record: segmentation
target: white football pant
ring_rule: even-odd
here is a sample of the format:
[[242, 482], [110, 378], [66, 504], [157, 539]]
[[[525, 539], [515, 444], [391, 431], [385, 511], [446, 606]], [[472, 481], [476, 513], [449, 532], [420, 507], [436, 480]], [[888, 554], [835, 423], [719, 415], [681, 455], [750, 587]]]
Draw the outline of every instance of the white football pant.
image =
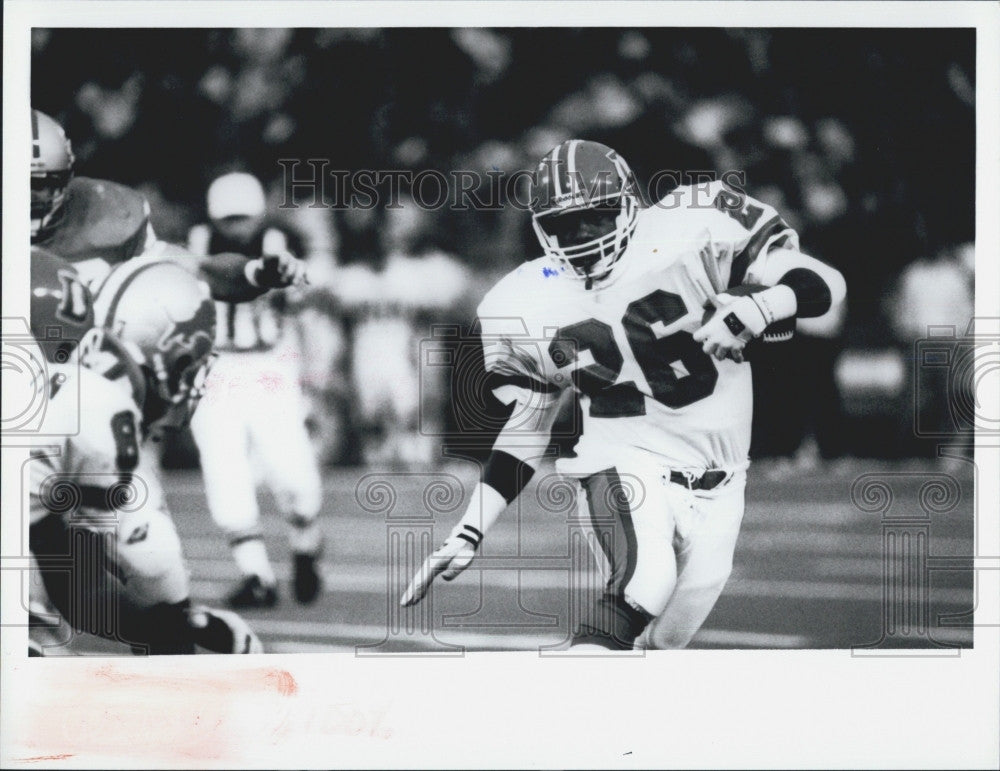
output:
[[[298, 378], [298, 370], [291, 362], [272, 352], [258, 353], [221, 353], [210, 374], [204, 395], [191, 422], [192, 432], [199, 449], [208, 505], [215, 523], [230, 535], [231, 540], [259, 536], [258, 482], [262, 484], [273, 494], [280, 513], [300, 529], [314, 522], [321, 506], [321, 484], [318, 466], [305, 424], [305, 406]], [[315, 551], [316, 545], [295, 543], [293, 526], [292, 549], [303, 552]]]
[[603, 579], [605, 598], [615, 596], [653, 618], [636, 642], [637, 647], [660, 648], [685, 648], [708, 616], [728, 580], [744, 510], [745, 471], [735, 471], [730, 479], [709, 491], [692, 490], [669, 480], [669, 469], [640, 465], [627, 464], [581, 479], [577, 505], [586, 527], [594, 529], [590, 542]]

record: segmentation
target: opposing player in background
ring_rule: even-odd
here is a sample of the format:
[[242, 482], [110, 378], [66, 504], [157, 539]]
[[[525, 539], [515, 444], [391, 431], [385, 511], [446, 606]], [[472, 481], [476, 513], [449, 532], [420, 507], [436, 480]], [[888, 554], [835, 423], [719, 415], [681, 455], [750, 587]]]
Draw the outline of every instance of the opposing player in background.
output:
[[58, 255], [74, 265], [84, 283], [91, 287], [105, 278], [114, 266], [139, 255], [155, 255], [174, 261], [206, 282], [215, 298], [235, 302], [250, 300], [272, 288], [301, 283], [305, 280], [304, 266], [286, 254], [261, 255], [251, 261], [236, 252], [219, 256], [210, 262], [193, 258], [174, 245], [158, 240], [151, 225], [149, 204], [140, 193], [111, 181], [74, 176], [75, 159], [70, 142], [59, 124], [46, 114], [32, 109], [31, 212], [32, 243]]
[[560, 391], [571, 386], [581, 393], [583, 426], [575, 457], [557, 460], [557, 470], [576, 481], [581, 518], [593, 528], [592, 548], [607, 582], [590, 612], [573, 632], [573, 647], [619, 649], [685, 647], [704, 622], [728, 579], [743, 513], [752, 411], [751, 373], [743, 349], [755, 337], [791, 334], [795, 319], [832, 317], [847, 294], [840, 273], [799, 251], [798, 237], [771, 207], [719, 182], [679, 188], [649, 208], [641, 209], [630, 168], [614, 150], [595, 142], [571, 140], [553, 149], [539, 164], [532, 183], [532, 224], [546, 255], [512, 271], [489, 292], [478, 309], [487, 370], [493, 375], [496, 395], [514, 411], [498, 437], [467, 511], [443, 545], [426, 561], [400, 600], [404, 606], [420, 601], [437, 574], [449, 580], [468, 567], [489, 528], [529, 481], [545, 453]]
[[48, 599], [74, 629], [130, 645], [138, 652], [157, 654], [195, 653], [197, 645], [213, 652], [251, 653], [263, 650], [255, 635], [236, 614], [192, 605], [181, 545], [148, 451], [146, 441], [185, 425], [196, 407], [210, 363], [214, 318], [206, 286], [178, 266], [141, 257], [112, 271], [94, 302], [72, 265], [50, 253], [32, 249], [31, 330], [47, 361], [49, 378], [40, 384], [48, 406], [30, 465], [30, 548], [37, 562]]
[[378, 232], [380, 258], [367, 263], [356, 263], [338, 268], [334, 292], [349, 319], [352, 333], [349, 370], [354, 380], [355, 418], [362, 427], [363, 460], [374, 465], [402, 468], [430, 467], [440, 462], [440, 451], [432, 436], [441, 432], [442, 404], [447, 397], [440, 368], [422, 367], [418, 361], [422, 340], [431, 337], [433, 326], [449, 320], [449, 312], [467, 296], [470, 279], [467, 269], [453, 256], [442, 250], [430, 236], [429, 216], [408, 193], [401, 194], [397, 207], [387, 209]]
[[[321, 503], [321, 485], [318, 464], [305, 425], [306, 409], [300, 382], [300, 360], [305, 351], [289, 306], [290, 298], [284, 292], [274, 292], [250, 302], [239, 304], [216, 302], [216, 347], [220, 355], [207, 384], [205, 399], [191, 426], [199, 450], [209, 508], [216, 524], [226, 532], [242, 579], [228, 600], [232, 607], [270, 607], [278, 601], [277, 580], [267, 554], [260, 522], [257, 487], [260, 481], [270, 490], [280, 514], [287, 520], [293, 560], [293, 590], [298, 602], [308, 603], [316, 600], [321, 588], [317, 562], [323, 542], [317, 519]], [[234, 252], [255, 260], [266, 254], [290, 255], [285, 233], [265, 223], [266, 203], [262, 185], [253, 175], [232, 172], [215, 179], [207, 191], [208, 223], [193, 227], [187, 244], [193, 253], [209, 262], [217, 256]]]

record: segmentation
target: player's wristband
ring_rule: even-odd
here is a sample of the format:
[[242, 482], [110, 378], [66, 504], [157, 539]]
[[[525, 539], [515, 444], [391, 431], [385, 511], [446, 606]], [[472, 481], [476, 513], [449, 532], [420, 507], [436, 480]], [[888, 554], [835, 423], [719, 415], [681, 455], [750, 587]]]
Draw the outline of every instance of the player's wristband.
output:
[[794, 268], [783, 275], [776, 286], [785, 286], [791, 289], [796, 299], [796, 310], [798, 318], [809, 318], [822, 316], [831, 309], [832, 299], [830, 287], [824, 279], [814, 271], [807, 268]]
[[780, 284], [749, 295], [757, 306], [764, 318], [765, 326], [769, 325], [777, 321], [795, 317], [798, 303], [796, 294], [793, 289], [786, 285]]
[[493, 450], [490, 455], [482, 474], [481, 481], [498, 492], [508, 504], [513, 501], [528, 483], [535, 472], [530, 465], [510, 454], [499, 450]]

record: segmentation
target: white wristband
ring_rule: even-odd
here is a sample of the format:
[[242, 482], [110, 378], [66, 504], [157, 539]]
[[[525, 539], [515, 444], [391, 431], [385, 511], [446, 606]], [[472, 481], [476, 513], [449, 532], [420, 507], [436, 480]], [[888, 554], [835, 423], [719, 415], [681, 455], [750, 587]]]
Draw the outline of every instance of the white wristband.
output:
[[794, 317], [797, 311], [797, 299], [791, 287], [779, 284], [760, 292], [749, 295], [756, 303], [768, 325], [778, 321]]
[[261, 257], [247, 262], [244, 268], [244, 273], [249, 284], [253, 287], [260, 288], [260, 284], [256, 281], [256, 275], [263, 265], [263, 261]]

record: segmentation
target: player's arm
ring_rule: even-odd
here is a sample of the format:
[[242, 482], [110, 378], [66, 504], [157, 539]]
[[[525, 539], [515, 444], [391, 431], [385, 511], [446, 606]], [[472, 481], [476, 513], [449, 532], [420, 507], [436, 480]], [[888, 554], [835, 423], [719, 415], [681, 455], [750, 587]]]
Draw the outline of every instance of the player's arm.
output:
[[[498, 518], [529, 482], [544, 457], [559, 406], [559, 390], [526, 369], [523, 361], [509, 352], [498, 359], [492, 357], [487, 343], [486, 365], [494, 382], [493, 394], [502, 402], [513, 407], [512, 414], [496, 439], [473, 492], [467, 509], [442, 546], [429, 557], [415, 576], [400, 600], [402, 606], [414, 605], [421, 600], [435, 578], [441, 574], [445, 580], [452, 580], [470, 564], [481, 542]], [[500, 343], [501, 348], [510, 343]]]
[[729, 266], [727, 288], [713, 298], [715, 313], [694, 334], [694, 339], [702, 344], [703, 350], [719, 359], [732, 358], [740, 360], [743, 347], [752, 339], [761, 336], [770, 325], [801, 319], [816, 319], [818, 323], [837, 323], [846, 297], [846, 283], [839, 271], [799, 251], [797, 234], [787, 225], [773, 208], [742, 193], [738, 197], [725, 187], [720, 187], [711, 215], [713, 228], [730, 234], [737, 248]]
[[713, 303], [717, 309], [709, 320], [694, 333], [694, 339], [702, 344], [703, 350], [721, 360], [730, 357], [740, 360], [743, 347], [752, 339], [761, 336], [767, 328], [786, 320], [810, 319], [817, 329], [838, 324], [846, 297], [846, 284], [840, 271], [794, 249], [776, 249], [768, 255], [757, 281], [749, 282], [764, 287], [741, 295], [723, 293], [716, 296]]
[[202, 242], [196, 227], [191, 233], [187, 249], [160, 241], [148, 246], [144, 254], [152, 254], [176, 263], [196, 275], [208, 284], [213, 299], [225, 302], [238, 303], [254, 299], [272, 289], [308, 283], [304, 264], [286, 250], [276, 250], [260, 258], [252, 259], [237, 253], [224, 253], [207, 256], [207, 238]]
[[[537, 409], [518, 403], [511, 418], [501, 431], [482, 470], [480, 481], [475, 485], [468, 507], [443, 544], [428, 558], [410, 583], [400, 601], [403, 606], [414, 605], [423, 598], [434, 579], [439, 575], [449, 582], [470, 565], [480, 544], [494, 523], [529, 482], [537, 469], [548, 445], [550, 432], [556, 416], [558, 400], [553, 400], [551, 404]], [[532, 410], [525, 416], [525, 409]]]

